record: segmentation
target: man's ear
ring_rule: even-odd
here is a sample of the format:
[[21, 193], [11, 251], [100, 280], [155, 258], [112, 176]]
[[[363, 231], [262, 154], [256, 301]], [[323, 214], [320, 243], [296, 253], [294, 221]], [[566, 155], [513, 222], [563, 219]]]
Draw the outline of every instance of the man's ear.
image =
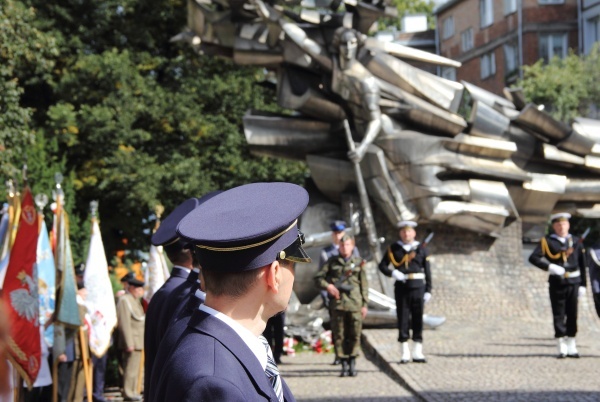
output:
[[274, 291], [274, 292], [278, 292], [279, 285], [280, 281], [279, 276], [281, 268], [279, 261], [275, 260], [269, 265], [266, 268], [265, 274], [267, 282], [268, 287]]

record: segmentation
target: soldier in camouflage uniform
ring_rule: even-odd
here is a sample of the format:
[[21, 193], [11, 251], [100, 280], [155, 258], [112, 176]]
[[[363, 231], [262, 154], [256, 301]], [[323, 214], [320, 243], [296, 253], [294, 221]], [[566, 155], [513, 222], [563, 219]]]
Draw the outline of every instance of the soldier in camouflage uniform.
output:
[[341, 376], [357, 376], [355, 360], [359, 352], [362, 321], [367, 315], [368, 287], [367, 276], [364, 270], [364, 259], [353, 255], [355, 245], [354, 238], [348, 233], [341, 238], [339, 245], [339, 255], [333, 256], [328, 260], [314, 277], [315, 282], [318, 287], [327, 291], [331, 298], [330, 303], [332, 315], [331, 323], [337, 357], [342, 363]]

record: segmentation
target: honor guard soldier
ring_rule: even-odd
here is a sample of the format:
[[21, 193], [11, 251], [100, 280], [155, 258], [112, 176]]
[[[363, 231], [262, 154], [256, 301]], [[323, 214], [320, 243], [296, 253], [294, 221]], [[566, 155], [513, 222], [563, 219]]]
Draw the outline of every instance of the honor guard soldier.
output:
[[587, 261], [589, 269], [589, 273], [594, 303], [596, 310], [598, 316], [600, 317], [600, 242], [597, 242], [594, 246], [589, 248], [587, 257]]
[[[301, 245], [305, 240], [298, 228], [298, 218], [308, 204], [308, 193], [301, 187], [287, 183], [255, 183], [234, 188], [220, 194], [201, 205], [185, 217], [178, 226], [178, 234], [192, 243], [202, 265], [201, 273], [206, 299], [193, 314], [177, 339], [166, 338], [159, 348], [155, 364], [160, 370], [153, 370], [149, 401], [168, 401], [187, 402], [203, 400], [212, 401], [295, 401], [294, 397], [280, 375], [267, 342], [261, 335], [268, 319], [286, 309], [291, 295], [294, 279], [294, 262], [311, 262]], [[174, 330], [183, 323], [180, 319], [168, 331]]]
[[413, 344], [412, 361], [418, 363], [426, 363], [422, 348], [423, 336], [423, 321], [424, 305], [431, 297], [432, 281], [427, 249], [415, 240], [417, 223], [413, 221], [400, 221], [398, 225], [400, 240], [394, 243], [388, 247], [384, 256], [379, 264], [379, 270], [387, 276], [395, 279], [395, 294], [399, 336], [398, 340], [401, 344], [402, 353], [400, 363], [405, 364], [411, 360], [411, 355], [408, 343], [410, 336], [409, 327], [412, 326], [412, 336]]
[[355, 361], [359, 353], [362, 327], [362, 320], [366, 317], [368, 300], [368, 282], [362, 258], [352, 254], [355, 247], [354, 237], [346, 233], [339, 241], [339, 255], [332, 256], [317, 273], [314, 278], [316, 286], [327, 291], [331, 298], [329, 302], [330, 307], [332, 331], [334, 339], [336, 358], [342, 362], [341, 376], [357, 376]]
[[554, 330], [558, 346], [558, 358], [572, 357], [579, 358], [575, 338], [577, 331], [578, 298], [584, 295], [586, 291], [586, 280], [585, 261], [583, 245], [579, 238], [569, 234], [571, 214], [562, 212], [551, 215], [553, 233], [542, 238], [540, 242], [529, 257], [529, 262], [539, 268], [549, 273], [549, 293], [553, 316]]
[[[347, 225], [345, 221], [341, 220], [336, 220], [330, 223], [332, 243], [321, 250], [318, 269], [320, 270], [332, 256], [339, 256], [339, 244], [342, 237], [344, 236]], [[324, 305], [329, 311], [330, 320], [332, 316], [329, 301], [329, 296], [327, 290], [321, 290], [321, 295]], [[337, 352], [332, 365], [337, 365], [341, 363], [337, 356]], [[359, 257], [360, 255], [358, 248], [354, 247], [353, 255]], [[333, 337], [336, 336], [333, 334], [334, 328], [332, 328]]]

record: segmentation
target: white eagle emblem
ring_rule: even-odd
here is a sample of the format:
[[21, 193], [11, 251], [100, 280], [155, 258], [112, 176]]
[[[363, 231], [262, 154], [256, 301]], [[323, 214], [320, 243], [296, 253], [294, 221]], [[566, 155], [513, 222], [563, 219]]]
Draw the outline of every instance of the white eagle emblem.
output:
[[[20, 271], [17, 277], [23, 286], [27, 285], [28, 289], [23, 288], [14, 290], [15, 291], [10, 292], [11, 303], [14, 309], [21, 317], [25, 317], [29, 321], [33, 321], [36, 326], [38, 325], [39, 304], [37, 284], [35, 280], [24, 271]], [[36, 267], [34, 263], [34, 271], [33, 275], [36, 276]]]

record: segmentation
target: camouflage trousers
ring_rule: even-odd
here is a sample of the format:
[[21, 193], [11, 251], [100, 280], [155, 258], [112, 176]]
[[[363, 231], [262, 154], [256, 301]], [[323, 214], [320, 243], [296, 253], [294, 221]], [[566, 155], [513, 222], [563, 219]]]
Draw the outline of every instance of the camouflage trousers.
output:
[[332, 310], [331, 322], [332, 332], [334, 339], [336, 357], [343, 359], [350, 357], [354, 357], [358, 356], [360, 348], [360, 342], [362, 327], [362, 319], [360, 311], [354, 311]]

